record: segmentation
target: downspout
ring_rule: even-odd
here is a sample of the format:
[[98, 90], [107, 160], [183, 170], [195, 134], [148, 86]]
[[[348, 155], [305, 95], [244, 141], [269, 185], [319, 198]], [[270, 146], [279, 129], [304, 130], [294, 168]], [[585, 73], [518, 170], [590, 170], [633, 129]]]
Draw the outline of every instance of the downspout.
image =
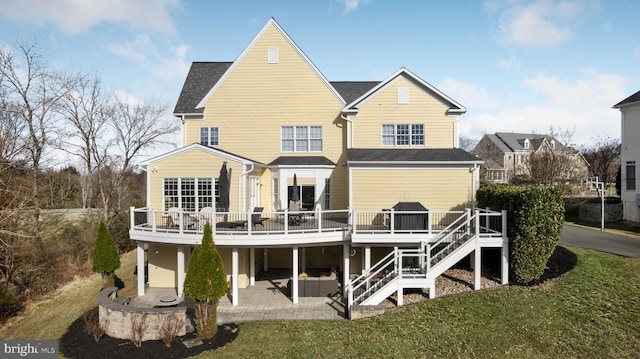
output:
[[182, 115], [180, 116], [181, 122], [181, 129], [180, 127], [181, 134], [180, 139], [181, 137], [181, 142], [180, 146], [183, 147], [185, 146], [186, 140], [186, 132], [184, 126], [185, 128], [185, 119], [184, 115]]
[[251, 163], [250, 167], [251, 168], [241, 173], [240, 177], [243, 190], [241, 191], [242, 195], [241, 193], [242, 199], [241, 197], [242, 205], [242, 211], [245, 212], [247, 211], [246, 202], [246, 191], [247, 175], [253, 171], [255, 167], [255, 163]]
[[353, 124], [352, 120], [348, 118], [348, 116], [345, 117], [345, 114], [341, 113], [340, 116], [341, 118], [349, 123], [347, 130], [348, 132], [347, 138], [349, 139], [349, 143], [347, 144], [347, 148], [352, 148], [353, 140], [353, 133], [352, 128]]
[[140, 164], [138, 164], [138, 166], [142, 171], [146, 172], [146, 202], [145, 200], [147, 208], [148, 207], [150, 206], [149, 201], [151, 197], [150, 188], [151, 178], [151, 173], [148, 168], [148, 166], [144, 166]]
[[475, 162], [473, 168], [470, 168], [470, 169], [472, 176], [472, 186], [471, 191], [472, 197], [471, 202], [472, 206], [472, 210], [475, 210], [476, 205], [475, 202], [476, 182], [476, 173], [478, 169], [478, 164], [476, 163]]

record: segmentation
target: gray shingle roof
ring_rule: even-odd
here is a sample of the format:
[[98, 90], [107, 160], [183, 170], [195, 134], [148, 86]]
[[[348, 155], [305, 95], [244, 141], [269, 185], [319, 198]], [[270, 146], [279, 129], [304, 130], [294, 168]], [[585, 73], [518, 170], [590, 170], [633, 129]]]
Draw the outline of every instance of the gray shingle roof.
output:
[[[552, 137], [548, 135], [542, 134], [512, 133], [498, 132], [494, 135], [499, 139], [507, 146], [509, 147], [511, 151], [528, 151], [533, 149], [537, 149], [542, 142], [542, 139], [546, 139], [550, 142], [555, 141], [557, 150], [561, 150], [565, 148], [561, 143]], [[524, 146], [525, 139], [530, 139], [532, 148], [529, 149], [525, 149]], [[509, 150], [504, 152], [510, 152]]]
[[347, 155], [349, 162], [476, 162], [483, 161], [476, 156], [458, 148], [442, 149], [395, 149], [347, 149]]
[[198, 114], [203, 112], [203, 108], [196, 109], [197, 104], [203, 99], [208, 92], [217, 82], [227, 70], [231, 66], [232, 62], [193, 62], [186, 78], [181, 92], [174, 110], [174, 114]]
[[335, 166], [336, 164], [327, 158], [323, 156], [280, 156], [271, 162], [268, 166]]
[[639, 91], [635, 93], [622, 101], [613, 106], [614, 108], [618, 108], [623, 105], [630, 104], [636, 102], [640, 102], [640, 91]]
[[357, 82], [353, 81], [338, 81], [334, 82], [330, 82], [331, 84], [342, 97], [348, 105], [380, 83], [380, 81], [361, 81]]

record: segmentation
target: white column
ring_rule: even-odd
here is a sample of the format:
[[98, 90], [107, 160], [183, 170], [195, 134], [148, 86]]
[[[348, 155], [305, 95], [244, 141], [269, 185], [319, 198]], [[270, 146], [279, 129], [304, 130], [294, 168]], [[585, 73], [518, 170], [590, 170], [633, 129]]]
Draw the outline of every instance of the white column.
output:
[[366, 246], [364, 249], [364, 269], [367, 270], [371, 268], [371, 246]]
[[474, 270], [474, 289], [477, 290], [481, 289], [481, 266], [482, 268], [481, 261], [481, 247], [477, 246], [475, 250], [474, 251], [474, 257], [473, 255], [475, 267]]
[[346, 288], [348, 283], [349, 283], [350, 271], [350, 244], [348, 243], [344, 243], [343, 246], [343, 284], [344, 282], [343, 289], [343, 296], [346, 295], [345, 288]]
[[232, 306], [238, 306], [238, 287], [239, 265], [239, 259], [238, 248], [236, 247], [232, 249]]
[[300, 247], [300, 257], [301, 271], [304, 272], [306, 271], [306, 247], [302, 247], [301, 249]]
[[250, 249], [250, 286], [254, 286], [255, 284], [255, 249], [256, 248], [252, 247]]
[[398, 287], [397, 294], [397, 306], [402, 306], [403, 304], [403, 287]]
[[508, 258], [509, 248], [508, 239], [504, 239], [503, 241], [502, 254], [502, 266], [501, 284], [505, 285], [509, 283], [509, 265]]
[[145, 271], [144, 248], [144, 243], [140, 241], [136, 241], [137, 249], [136, 251], [137, 255], [137, 278], [138, 296], [143, 296], [145, 293], [145, 280], [144, 282], [145, 275]]
[[292, 254], [293, 263], [292, 278], [292, 285], [293, 283], [292, 290], [292, 300], [294, 304], [298, 304], [298, 272], [299, 274], [298, 265], [298, 247], [293, 247]]
[[177, 249], [177, 294], [179, 298], [182, 295], [184, 287], [185, 269], [185, 261], [184, 246], [178, 246]]

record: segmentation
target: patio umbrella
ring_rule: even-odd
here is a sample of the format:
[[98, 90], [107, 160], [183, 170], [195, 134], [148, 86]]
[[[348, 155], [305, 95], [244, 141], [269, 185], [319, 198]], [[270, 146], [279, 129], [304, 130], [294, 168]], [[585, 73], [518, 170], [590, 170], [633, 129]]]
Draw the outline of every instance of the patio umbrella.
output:
[[293, 191], [291, 199], [292, 202], [299, 202], [300, 200], [298, 190], [297, 181], [297, 177], [295, 173], [294, 172], [293, 181]]
[[222, 212], [228, 212], [229, 209], [230, 183], [226, 164], [226, 160], [220, 169], [220, 173], [218, 181], [219, 189], [219, 207]]

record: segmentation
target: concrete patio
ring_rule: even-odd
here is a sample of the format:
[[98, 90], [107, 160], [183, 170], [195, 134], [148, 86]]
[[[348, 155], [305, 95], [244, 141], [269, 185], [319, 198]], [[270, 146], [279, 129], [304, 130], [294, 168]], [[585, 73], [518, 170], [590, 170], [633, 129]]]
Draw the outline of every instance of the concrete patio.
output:
[[[221, 298], [218, 307], [218, 319], [224, 323], [235, 323], [264, 320], [335, 320], [344, 319], [345, 309], [339, 292], [331, 297], [299, 297], [299, 304], [293, 304], [291, 299], [286, 295], [288, 278], [279, 278], [278, 274], [268, 278], [262, 275], [263, 280], [256, 280], [255, 285], [239, 289], [239, 305], [234, 307], [229, 296]], [[179, 302], [175, 288], [147, 288], [144, 296], [135, 297], [129, 300], [129, 305], [141, 307], [156, 307], [178, 305], [185, 305], [189, 308], [188, 313], [193, 311], [193, 301], [189, 299], [184, 302]]]

